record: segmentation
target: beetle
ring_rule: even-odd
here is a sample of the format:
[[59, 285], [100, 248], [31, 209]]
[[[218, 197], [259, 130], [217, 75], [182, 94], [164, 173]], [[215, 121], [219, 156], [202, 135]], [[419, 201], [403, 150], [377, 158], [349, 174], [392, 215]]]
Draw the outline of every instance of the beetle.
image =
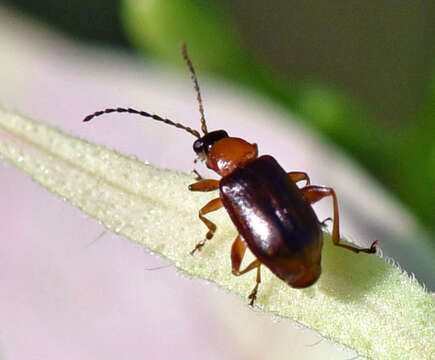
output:
[[[193, 149], [199, 159], [205, 161], [207, 167], [221, 176], [220, 180], [201, 178], [197, 172], [197, 181], [189, 186], [189, 191], [206, 192], [219, 190], [219, 196], [209, 202], [199, 210], [199, 218], [208, 229], [204, 239], [197, 243], [191, 254], [201, 250], [207, 241], [211, 240], [216, 230], [216, 225], [205, 216], [224, 207], [228, 213], [238, 232], [231, 249], [232, 274], [239, 276], [253, 270], [257, 270], [256, 283], [248, 298], [252, 307], [256, 299], [259, 285], [261, 281], [261, 265], [266, 266], [278, 277], [293, 288], [304, 288], [313, 285], [318, 279], [321, 273], [321, 255], [323, 243], [322, 227], [324, 223], [319, 221], [311, 205], [330, 195], [333, 201], [333, 217], [332, 240], [334, 245], [358, 253], [376, 253], [376, 241], [368, 248], [359, 248], [340, 242], [338, 201], [335, 191], [331, 187], [312, 185], [307, 173], [300, 171], [286, 172], [272, 156], [268, 155], [259, 156], [257, 144], [250, 143], [243, 139], [229, 136], [225, 130], [208, 131], [205, 118], [200, 89], [195, 71], [184, 43], [181, 48], [182, 55], [189, 69], [196, 93], [199, 109], [202, 135], [197, 130], [150, 113], [129, 108], [111, 108], [95, 112], [87, 116], [83, 121], [87, 122], [95, 117], [109, 113], [129, 113], [151, 118], [184, 130], [197, 138], [193, 144]], [[256, 258], [242, 270], [241, 263], [248, 247]], [[304, 186], [299, 188], [296, 184], [305, 180]]]

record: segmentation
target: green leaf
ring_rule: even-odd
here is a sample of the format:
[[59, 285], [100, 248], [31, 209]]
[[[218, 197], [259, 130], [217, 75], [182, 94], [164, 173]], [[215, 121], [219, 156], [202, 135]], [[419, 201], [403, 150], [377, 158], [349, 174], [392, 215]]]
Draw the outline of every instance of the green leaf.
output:
[[[246, 298], [253, 286], [255, 273], [239, 277], [232, 276], [229, 251], [236, 232], [225, 212], [221, 211], [211, 218], [219, 225], [216, 235], [198, 256], [190, 256], [189, 252], [204, 235], [206, 230], [197, 217], [197, 210], [216, 194], [200, 194], [187, 192], [187, 185], [194, 180], [186, 174], [158, 169], [110, 150], [67, 135], [53, 128], [0, 109], [0, 131], [7, 135], [0, 145], [0, 155], [30, 175], [35, 181], [99, 221], [108, 229], [124, 236], [167, 258], [179, 269], [191, 275], [214, 282], [221, 288]], [[352, 253], [332, 246], [329, 236], [325, 235], [325, 242], [322, 265], [323, 273], [317, 284], [305, 290], [292, 289], [274, 276], [263, 266], [263, 280], [256, 305], [264, 311], [295, 320], [305, 326], [316, 330], [325, 337], [354, 349], [360, 354], [377, 359], [429, 359], [435, 352], [434, 338], [435, 310], [434, 297], [397, 267], [376, 256]]]

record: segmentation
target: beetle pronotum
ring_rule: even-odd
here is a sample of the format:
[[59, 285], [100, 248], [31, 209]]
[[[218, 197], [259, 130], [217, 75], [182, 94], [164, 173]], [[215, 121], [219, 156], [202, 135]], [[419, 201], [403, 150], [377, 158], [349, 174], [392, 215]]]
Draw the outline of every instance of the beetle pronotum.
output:
[[[219, 189], [219, 197], [212, 200], [199, 210], [199, 217], [208, 229], [205, 238], [196, 244], [191, 254], [201, 250], [205, 243], [213, 237], [217, 226], [204, 215], [224, 207], [238, 231], [231, 250], [232, 273], [238, 277], [256, 268], [257, 274], [255, 286], [249, 295], [250, 305], [254, 304], [261, 279], [260, 265], [265, 265], [278, 277], [294, 288], [305, 288], [315, 283], [321, 274], [321, 253], [323, 242], [321, 225], [311, 205], [325, 197], [331, 196], [333, 200], [333, 219], [332, 240], [334, 245], [355, 252], [376, 253], [376, 241], [368, 248], [359, 248], [340, 242], [338, 200], [334, 190], [330, 187], [311, 185], [309, 175], [304, 172], [286, 172], [271, 155], [258, 156], [257, 144], [252, 144], [240, 138], [231, 137], [223, 130], [209, 132], [206, 123], [200, 90], [195, 71], [187, 52], [186, 46], [182, 44], [181, 52], [191, 74], [198, 100], [202, 135], [198, 131], [154, 114], [129, 108], [111, 108], [95, 112], [87, 116], [84, 121], [89, 121], [95, 117], [109, 113], [129, 113], [151, 118], [184, 130], [196, 137], [193, 148], [198, 157], [205, 162], [207, 167], [221, 176], [220, 180], [198, 178], [196, 182], [188, 187], [190, 191], [208, 192]], [[241, 264], [247, 247], [256, 258], [246, 267], [241, 270]], [[305, 180], [305, 185], [300, 188], [295, 184]]]

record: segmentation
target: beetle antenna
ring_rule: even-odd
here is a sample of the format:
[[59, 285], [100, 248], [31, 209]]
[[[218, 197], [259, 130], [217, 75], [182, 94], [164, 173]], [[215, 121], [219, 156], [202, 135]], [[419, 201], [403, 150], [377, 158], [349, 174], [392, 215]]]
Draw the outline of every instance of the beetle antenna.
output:
[[150, 114], [144, 111], [140, 111], [132, 108], [123, 108], [117, 107], [119, 108], [110, 108], [103, 110], [98, 111], [91, 114], [87, 116], [83, 119], [84, 122], [88, 122], [94, 118], [102, 115], [115, 112], [120, 113], [127, 113], [136, 114], [144, 117], [148, 117], [158, 121], [161, 121], [169, 125], [175, 126], [175, 127], [186, 130], [188, 132], [198, 138], [202, 138], [199, 132], [189, 127], [183, 125], [179, 123], [176, 123], [166, 118], [163, 118], [159, 116], [154, 114]]
[[193, 65], [188, 55], [187, 48], [185, 43], [182, 43], [181, 48], [181, 53], [189, 69], [193, 83], [194, 83], [194, 88], [197, 94], [197, 99], [199, 106], [199, 111], [201, 115], [201, 129], [204, 134], [208, 134], [204, 112], [200, 90], [199, 84], [197, 78]]

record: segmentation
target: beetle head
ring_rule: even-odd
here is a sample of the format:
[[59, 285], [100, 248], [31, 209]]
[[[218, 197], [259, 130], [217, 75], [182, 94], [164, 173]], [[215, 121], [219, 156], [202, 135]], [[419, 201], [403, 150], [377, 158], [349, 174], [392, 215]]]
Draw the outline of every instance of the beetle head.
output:
[[206, 161], [206, 166], [219, 174], [219, 175], [224, 176], [229, 174], [239, 167], [257, 158], [258, 154], [257, 144], [251, 144], [244, 140], [239, 138], [229, 137], [225, 130], [218, 130], [206, 134], [194, 142], [193, 147], [194, 150], [200, 159]]

